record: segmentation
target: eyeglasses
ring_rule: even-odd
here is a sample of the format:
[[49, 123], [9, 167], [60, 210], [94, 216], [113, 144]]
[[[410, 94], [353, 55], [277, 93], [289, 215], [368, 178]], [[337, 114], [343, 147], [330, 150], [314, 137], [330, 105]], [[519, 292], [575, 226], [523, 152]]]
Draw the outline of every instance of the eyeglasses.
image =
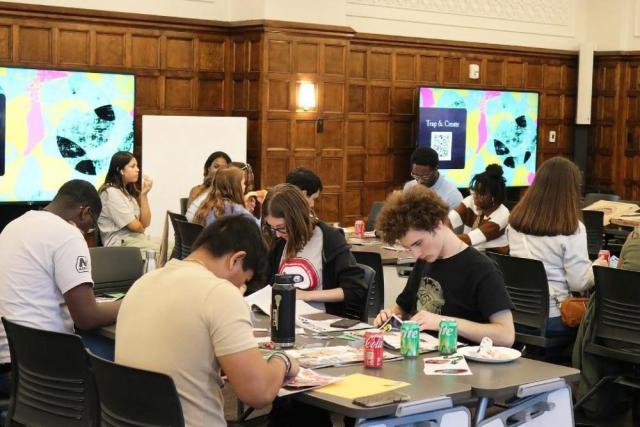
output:
[[94, 232], [98, 229], [98, 219], [95, 215], [91, 207], [89, 206], [81, 206], [80, 209], [82, 209], [87, 208], [90, 216], [92, 220], [92, 227], [87, 230], [85, 233], [90, 234]]
[[433, 170], [431, 173], [424, 175], [420, 175], [412, 173], [411, 172], [411, 177], [417, 181], [428, 181], [434, 174]]
[[283, 234], [287, 234], [287, 229], [286, 225], [276, 226], [276, 227], [269, 225], [271, 224], [266, 224], [266, 225], [272, 232], [277, 233]]

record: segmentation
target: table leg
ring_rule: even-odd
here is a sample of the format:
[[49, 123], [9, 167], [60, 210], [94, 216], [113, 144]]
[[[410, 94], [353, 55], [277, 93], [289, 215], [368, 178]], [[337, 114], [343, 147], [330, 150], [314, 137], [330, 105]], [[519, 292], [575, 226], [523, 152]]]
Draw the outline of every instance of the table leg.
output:
[[480, 397], [478, 400], [476, 411], [474, 419], [474, 425], [477, 425], [485, 418], [486, 412], [490, 402], [490, 398], [486, 397]]

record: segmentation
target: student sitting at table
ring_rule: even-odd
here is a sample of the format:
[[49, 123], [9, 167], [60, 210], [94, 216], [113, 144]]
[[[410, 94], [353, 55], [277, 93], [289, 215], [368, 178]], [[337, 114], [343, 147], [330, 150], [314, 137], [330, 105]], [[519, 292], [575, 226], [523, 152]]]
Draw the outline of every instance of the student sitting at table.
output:
[[225, 152], [217, 151], [210, 155], [204, 163], [203, 178], [203, 182], [190, 190], [187, 206], [190, 206], [197, 198], [199, 201], [197, 205], [203, 201], [204, 197], [201, 197], [202, 194], [207, 192], [211, 185], [211, 183], [216, 172], [221, 169], [227, 168], [231, 163], [230, 157]]
[[581, 220], [580, 188], [581, 182], [581, 173], [574, 163], [564, 157], [555, 157], [545, 161], [539, 168], [532, 184], [518, 204], [512, 210], [507, 231], [511, 256], [540, 260], [544, 265], [549, 285], [549, 319], [546, 332], [548, 336], [574, 334], [576, 330], [563, 324], [561, 320], [559, 304], [573, 292], [583, 292], [592, 286], [594, 282], [592, 264], [588, 256], [586, 229]]
[[637, 226], [634, 231], [629, 234], [622, 248], [617, 266], [619, 268], [627, 270], [640, 271], [640, 226]]
[[206, 225], [210, 224], [223, 215], [242, 215], [250, 219], [258, 226], [259, 222], [244, 206], [245, 173], [237, 167], [230, 167], [218, 171], [214, 178], [210, 189], [205, 200], [195, 214], [192, 221], [199, 224]]
[[260, 408], [272, 402], [285, 379], [297, 375], [298, 367], [297, 361], [278, 351], [265, 360], [259, 350], [253, 331], [250, 311], [242, 296], [247, 282], [260, 279], [264, 272], [267, 250], [255, 222], [241, 216], [227, 216], [219, 219], [203, 231], [194, 244], [192, 253], [183, 260], [172, 259], [162, 268], [147, 274], [134, 283], [123, 300], [116, 328], [116, 362], [129, 366], [164, 373], [172, 377], [178, 392], [186, 426], [225, 426], [221, 371], [223, 371], [239, 399], [254, 408]]
[[129, 152], [122, 151], [113, 154], [104, 184], [100, 187], [99, 192], [103, 208], [98, 219], [98, 224], [103, 246], [130, 246], [145, 249], [159, 249], [160, 241], [144, 234], [145, 229], [151, 224], [151, 213], [148, 198], [153, 182], [149, 177], [143, 176], [141, 190], [137, 185], [140, 171], [136, 158]]
[[[0, 316], [27, 326], [57, 332], [74, 333], [74, 325], [82, 329], [91, 329], [115, 323], [120, 302], [106, 302], [97, 304], [95, 300], [89, 250], [83, 234], [95, 228], [96, 217], [102, 209], [101, 199], [92, 183], [81, 180], [71, 180], [61, 186], [53, 200], [42, 210], [31, 210], [9, 223], [0, 234]], [[11, 369], [10, 353], [6, 333], [0, 322], [0, 392], [8, 393], [8, 376]], [[87, 336], [84, 342], [96, 353], [108, 358], [104, 351], [93, 346], [98, 343]]]
[[292, 184], [299, 188], [305, 196], [311, 209], [314, 210], [315, 201], [318, 199], [323, 188], [322, 182], [319, 176], [311, 169], [304, 167], [298, 167], [288, 173], [285, 179], [286, 183]]
[[419, 322], [420, 330], [437, 331], [441, 320], [452, 319], [457, 321], [459, 337], [478, 344], [485, 336], [491, 338], [496, 345], [511, 347], [515, 337], [511, 302], [506, 290], [502, 274], [491, 260], [461, 240], [445, 223], [448, 211], [447, 206], [435, 192], [423, 186], [416, 186], [404, 192], [394, 192], [387, 199], [378, 217], [376, 228], [381, 231], [384, 241], [390, 244], [398, 242], [413, 253], [418, 260], [403, 290], [397, 298], [395, 306], [381, 311], [373, 323], [378, 326], [394, 314], [404, 319]]
[[448, 218], [454, 230], [459, 227], [463, 227], [462, 233], [457, 235], [461, 240], [481, 251], [490, 251], [508, 255], [509, 250], [507, 237], [505, 233], [509, 217], [509, 211], [503, 203], [506, 191], [505, 180], [502, 167], [496, 164], [489, 164], [484, 172], [475, 175], [471, 181], [471, 195], [463, 199], [462, 203], [449, 212]]
[[269, 190], [263, 206], [263, 233], [270, 247], [267, 283], [273, 284], [275, 274], [298, 273], [305, 279], [297, 285], [297, 298], [308, 302], [312, 305], [331, 314], [343, 317], [359, 313], [365, 301], [366, 289], [363, 270], [359, 267], [341, 231], [320, 221], [314, 216], [304, 195], [296, 186], [289, 184], [279, 184]]

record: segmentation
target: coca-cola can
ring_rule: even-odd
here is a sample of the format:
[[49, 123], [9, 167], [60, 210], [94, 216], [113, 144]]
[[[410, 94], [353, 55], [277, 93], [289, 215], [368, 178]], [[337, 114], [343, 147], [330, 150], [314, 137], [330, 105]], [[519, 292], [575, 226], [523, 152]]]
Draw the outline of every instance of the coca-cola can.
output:
[[602, 258], [609, 262], [610, 258], [610, 252], [611, 251], [602, 249], [598, 253], [598, 258]]
[[363, 220], [357, 220], [356, 222], [355, 220], [354, 232], [355, 236], [360, 238], [364, 237], [365, 229], [365, 224]]
[[383, 333], [378, 331], [367, 331], [364, 336], [364, 367], [369, 368], [382, 368], [384, 355], [383, 344], [384, 340]]

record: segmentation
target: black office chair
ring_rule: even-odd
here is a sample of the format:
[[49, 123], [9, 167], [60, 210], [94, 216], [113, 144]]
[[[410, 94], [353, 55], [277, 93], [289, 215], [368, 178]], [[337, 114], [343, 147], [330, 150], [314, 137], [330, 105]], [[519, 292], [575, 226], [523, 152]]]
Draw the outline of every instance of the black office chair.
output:
[[[594, 327], [591, 336], [586, 337], [587, 341], [584, 348], [585, 352], [607, 359], [628, 364], [629, 370], [622, 375], [605, 376], [574, 405], [574, 410], [579, 407], [604, 385], [611, 382], [640, 390], [640, 293], [637, 288], [640, 283], [640, 272], [615, 269], [594, 265], [595, 291], [594, 295], [595, 309]], [[633, 406], [637, 408], [637, 392]], [[634, 419], [635, 426], [640, 420]]]
[[180, 259], [186, 258], [191, 252], [193, 244], [203, 229], [202, 225], [185, 221], [180, 220], [176, 220], [175, 223], [181, 238], [180, 249]]
[[180, 207], [180, 211], [181, 215], [185, 216], [188, 208], [188, 198], [181, 198], [179, 199]]
[[620, 200], [620, 196], [616, 194], [606, 193], [586, 193], [583, 200], [583, 206], [588, 206], [600, 200], [615, 201]]
[[89, 359], [81, 339], [78, 335], [40, 330], [18, 324], [1, 317], [7, 335], [12, 365], [11, 401], [7, 417], [7, 425], [19, 424], [33, 426], [62, 427], [91, 427], [99, 425], [98, 404], [94, 378], [89, 365]]
[[371, 267], [375, 272], [375, 286], [373, 290], [368, 291], [369, 295], [367, 299], [367, 305], [368, 317], [375, 317], [384, 306], [384, 279], [381, 255], [376, 252], [366, 252], [354, 251], [353, 254], [358, 263], [364, 265]]
[[385, 203], [381, 201], [373, 202], [371, 209], [368, 216], [367, 223], [365, 227], [365, 231], [374, 231], [375, 227], [375, 223], [380, 212], [384, 204]]
[[587, 238], [587, 244], [589, 259], [597, 259], [598, 253], [602, 248], [604, 231], [603, 220], [604, 213], [601, 211], [582, 210], [583, 222], [586, 228]]
[[359, 264], [357, 265], [364, 271], [364, 282], [367, 287], [367, 291], [361, 305], [357, 307], [345, 307], [345, 313], [346, 317], [357, 319], [367, 324], [369, 315], [369, 306], [368, 302], [372, 299], [376, 291], [376, 275], [375, 270], [367, 265]]
[[549, 313], [549, 290], [547, 278], [543, 263], [537, 260], [507, 256], [488, 252], [488, 256], [497, 262], [503, 274], [507, 291], [515, 307], [513, 314], [515, 324], [525, 326], [533, 332], [520, 332], [516, 329], [515, 342], [547, 349], [567, 345], [573, 342], [575, 336], [546, 337], [546, 331]]
[[174, 232], [174, 246], [171, 256], [170, 254], [170, 259], [175, 258], [179, 259], [183, 259], [181, 255], [182, 255], [181, 249], [182, 243], [182, 239], [176, 221], [179, 220], [187, 222], [187, 218], [183, 214], [179, 214], [172, 212], [168, 211], [167, 213], [169, 216]]
[[88, 352], [97, 385], [100, 407], [101, 425], [108, 427], [131, 427], [135, 426], [158, 427], [184, 427], [184, 422], [182, 410], [175, 384], [170, 376], [160, 373], [129, 367], [108, 361]]
[[92, 275], [94, 282], [94, 293], [119, 292], [126, 292], [133, 283], [142, 275], [143, 265], [143, 260], [139, 248], [119, 246], [121, 247], [96, 247], [90, 248], [90, 252], [92, 269]]

